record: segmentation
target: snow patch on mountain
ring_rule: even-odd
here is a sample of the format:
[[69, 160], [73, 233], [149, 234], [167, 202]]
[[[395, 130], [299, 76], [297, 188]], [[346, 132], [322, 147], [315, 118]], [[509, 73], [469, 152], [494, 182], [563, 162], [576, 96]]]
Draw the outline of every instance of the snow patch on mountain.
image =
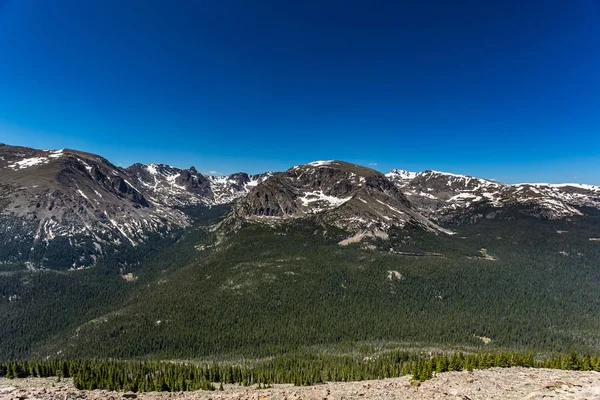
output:
[[322, 166], [326, 166], [331, 164], [335, 161], [333, 160], [323, 160], [319, 161], [316, 161], [308, 163], [307, 165], [318, 167]]
[[298, 198], [303, 205], [309, 207], [311, 213], [315, 213], [323, 211], [323, 210], [337, 207], [343, 204], [352, 199], [352, 196], [350, 196], [343, 198], [327, 195], [321, 190], [318, 191], [306, 192], [304, 195]]
[[153, 175], [157, 175], [158, 174], [158, 170], [155, 164], [150, 164], [146, 166], [146, 170], [151, 174]]
[[34, 166], [46, 164], [51, 160], [49, 159], [55, 159], [60, 157], [64, 154], [62, 148], [61, 150], [51, 151], [45, 151], [46, 155], [44, 156], [40, 156], [25, 158], [7, 165], [7, 167], [16, 170], [25, 169]]
[[44, 164], [48, 162], [48, 158], [46, 157], [33, 157], [31, 158], [27, 158], [8, 165], [9, 168], [16, 169], [22, 169], [37, 165]]

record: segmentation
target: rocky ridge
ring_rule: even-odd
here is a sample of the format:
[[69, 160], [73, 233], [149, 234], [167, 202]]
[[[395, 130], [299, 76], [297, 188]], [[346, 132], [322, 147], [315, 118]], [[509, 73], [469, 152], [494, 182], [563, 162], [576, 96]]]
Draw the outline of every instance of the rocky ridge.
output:
[[[495, 218], [503, 216], [503, 212], [512, 211], [524, 215], [547, 219], [559, 219], [585, 215], [585, 208], [600, 209], [600, 187], [591, 185], [577, 184], [551, 184], [541, 183], [507, 184], [470, 176], [428, 170], [418, 173], [399, 170], [392, 170], [386, 175], [406, 196], [414, 207], [424, 215], [436, 221], [460, 223], [477, 221], [483, 218]], [[515, 217], [513, 212], [510, 217]]]

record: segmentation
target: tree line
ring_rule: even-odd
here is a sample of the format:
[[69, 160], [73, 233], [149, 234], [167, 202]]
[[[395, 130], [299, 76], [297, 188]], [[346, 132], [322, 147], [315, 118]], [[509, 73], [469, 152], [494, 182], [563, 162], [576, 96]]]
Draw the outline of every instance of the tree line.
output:
[[569, 370], [600, 371], [600, 357], [573, 353], [541, 358], [531, 353], [506, 352], [490, 353], [417, 353], [395, 350], [375, 356], [362, 358], [347, 356], [304, 354], [286, 355], [263, 361], [249, 361], [236, 364], [152, 361], [127, 361], [96, 359], [78, 360], [10, 361], [0, 363], [0, 375], [7, 378], [46, 377], [73, 378], [74, 385], [79, 389], [88, 390], [101, 389], [115, 391], [132, 391], [136, 392], [216, 390], [216, 383], [221, 390], [224, 384], [236, 384], [244, 386], [257, 385], [257, 388], [269, 387], [273, 384], [289, 383], [299, 386], [316, 384], [331, 381], [354, 381], [389, 378], [410, 375], [417, 381], [425, 381], [442, 372], [507, 367], [547, 368]]

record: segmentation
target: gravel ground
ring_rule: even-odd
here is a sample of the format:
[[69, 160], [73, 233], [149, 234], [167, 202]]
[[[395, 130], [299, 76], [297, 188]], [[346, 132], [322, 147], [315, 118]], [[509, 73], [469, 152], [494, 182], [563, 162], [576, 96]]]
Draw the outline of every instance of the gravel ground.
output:
[[510, 368], [506, 369], [495, 368], [487, 370], [477, 370], [472, 373], [466, 372], [450, 372], [444, 373], [418, 386], [412, 385], [408, 377], [403, 377], [383, 380], [343, 383], [337, 382], [307, 387], [297, 387], [290, 385], [277, 385], [273, 388], [258, 390], [254, 387], [241, 387], [227, 384], [224, 391], [172, 393], [122, 393], [97, 390], [91, 391], [80, 391], [74, 388], [70, 379], [59, 382], [49, 378], [0, 379], [0, 399], [4, 400], [23, 399], [63, 400], [72, 399], [108, 399], [139, 398], [153, 400], [165, 399], [240, 400], [277, 400], [308, 399], [322, 400], [361, 399], [472, 399], [600, 399], [600, 372], [583, 372], [542, 369]]

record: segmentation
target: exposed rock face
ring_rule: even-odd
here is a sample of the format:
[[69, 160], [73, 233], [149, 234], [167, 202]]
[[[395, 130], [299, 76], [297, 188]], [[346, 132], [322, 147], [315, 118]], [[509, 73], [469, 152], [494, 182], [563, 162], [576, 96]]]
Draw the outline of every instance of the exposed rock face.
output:
[[188, 170], [184, 170], [166, 165], [162, 164], [152, 164], [148, 165], [138, 164], [134, 164], [126, 169], [129, 174], [133, 177], [134, 181], [139, 187], [156, 201], [171, 207], [202, 204], [207, 204], [212, 197], [212, 194], [208, 178], [196, 171], [194, 167]]
[[437, 221], [458, 223], [475, 222], [483, 218], [514, 218], [519, 215], [525, 215], [548, 219], [557, 219], [583, 215], [585, 207], [600, 209], [600, 187], [580, 184], [523, 184], [509, 185], [474, 177], [434, 171], [427, 171], [416, 173], [397, 170], [393, 170], [385, 175], [396, 184], [399, 189], [403, 191], [415, 208], [428, 217]]
[[223, 204], [230, 203], [245, 195], [253, 188], [260, 183], [267, 179], [275, 173], [270, 172], [254, 175], [249, 175], [245, 173], [238, 173], [222, 177], [210, 176], [209, 178], [213, 195], [213, 200], [214, 204]]
[[251, 188], [271, 175], [271, 172], [257, 175], [249, 175], [245, 173], [238, 173], [227, 176], [206, 176], [198, 172], [193, 166], [186, 170], [162, 164], [134, 164], [126, 169], [141, 189], [158, 202], [170, 206], [209, 205], [216, 205], [230, 203], [247, 193]]
[[327, 223], [349, 231], [384, 231], [393, 226], [402, 226], [411, 221], [433, 231], [446, 231], [428, 220], [412, 208], [409, 201], [393, 182], [377, 171], [340, 161], [318, 161], [308, 164], [294, 167], [283, 173], [277, 174], [259, 184], [240, 200], [236, 208], [236, 215], [249, 220], [260, 221], [272, 221], [314, 216]]

